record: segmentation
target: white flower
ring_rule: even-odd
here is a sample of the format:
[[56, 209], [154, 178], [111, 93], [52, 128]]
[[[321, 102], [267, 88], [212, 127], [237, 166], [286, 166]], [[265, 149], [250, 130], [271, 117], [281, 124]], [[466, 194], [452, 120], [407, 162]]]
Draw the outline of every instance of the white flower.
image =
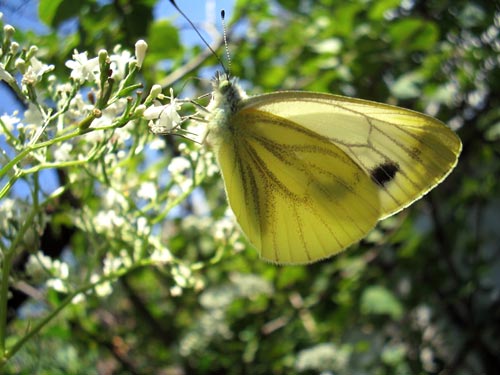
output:
[[108, 208], [113, 209], [112, 213], [117, 209], [122, 208], [126, 211], [129, 207], [129, 204], [126, 198], [119, 192], [111, 188], [109, 188], [104, 192], [101, 204], [103, 208]]
[[99, 75], [99, 62], [97, 57], [93, 58], [89, 60], [87, 56], [88, 55], [87, 51], [80, 53], [75, 49], [74, 51], [73, 58], [75, 60], [70, 60], [66, 61], [65, 65], [72, 70], [70, 77], [79, 82], [82, 83], [88, 80], [90, 82], [94, 82], [98, 81]]
[[99, 284], [95, 286], [95, 291], [97, 295], [101, 297], [105, 297], [111, 294], [113, 290], [112, 291], [111, 283], [108, 281], [100, 283]]
[[171, 89], [171, 101], [169, 104], [163, 105], [156, 103], [146, 109], [143, 114], [143, 118], [150, 120], [148, 125], [154, 134], [164, 134], [169, 132], [176, 127], [182, 122], [182, 119], [178, 112], [181, 108], [180, 103], [173, 97], [173, 93]]
[[144, 111], [143, 117], [148, 120], [150, 120], [148, 125], [153, 133], [158, 134], [164, 134], [169, 132], [177, 126], [181, 122], [181, 118], [177, 111], [176, 107], [170, 103], [166, 105], [155, 105], [151, 106]]
[[[211, 177], [219, 173], [219, 167], [216, 161], [214, 153], [210, 151], [201, 150], [200, 155], [199, 162], [197, 163], [196, 174], [206, 173], [207, 176]], [[193, 160], [197, 158], [193, 155]], [[190, 152], [193, 153], [193, 151]]]
[[425, 347], [421, 349], [420, 354], [420, 359], [424, 368], [425, 371], [432, 372], [436, 372], [437, 368], [437, 365], [435, 360], [435, 356], [431, 348], [427, 347]]
[[0, 205], [0, 216], [5, 219], [10, 219], [14, 217], [14, 211], [17, 205], [18, 201], [14, 199], [8, 198], [4, 198], [2, 201], [2, 205]]
[[136, 42], [135, 47], [135, 55], [137, 60], [137, 64], [138, 68], [141, 68], [143, 63], [148, 46], [146, 42], [144, 40], [140, 40]]
[[[84, 116], [91, 111], [94, 107], [93, 105], [86, 102], [81, 94], [82, 93], [77, 93], [74, 98], [71, 99], [70, 106], [67, 113], [68, 118], [77, 120]], [[63, 105], [65, 105], [65, 99], [63, 99]]]
[[193, 278], [191, 271], [189, 268], [181, 264], [180, 264], [176, 267], [172, 268], [172, 275], [177, 286], [184, 288], [188, 287], [192, 284]]
[[59, 291], [66, 291], [66, 289], [63, 290], [58, 287], [64, 282], [62, 280], [68, 279], [69, 273], [69, 269], [68, 264], [57, 259], [53, 259], [40, 251], [35, 254], [30, 255], [26, 267], [26, 272], [34, 279], [41, 279], [48, 272], [53, 278], [47, 281], [47, 286]]
[[109, 275], [115, 272], [121, 268], [123, 267], [123, 263], [122, 258], [113, 256], [109, 253], [107, 253], [105, 258], [103, 262], [103, 274], [105, 275]]
[[177, 285], [170, 288], [170, 292], [171, 296], [175, 297], [178, 296], [182, 295], [182, 288], [181, 288]]
[[57, 271], [57, 275], [62, 279], [67, 279], [69, 275], [69, 268], [67, 263], [59, 261], [60, 260], [55, 260], [54, 263], [54, 267], [56, 267]]
[[165, 140], [159, 137], [156, 137], [149, 145], [149, 147], [153, 150], [161, 150], [165, 148], [166, 147], [166, 143]]
[[430, 307], [426, 305], [419, 305], [414, 309], [413, 314], [413, 318], [417, 327], [422, 329], [430, 325], [432, 317], [432, 311]]
[[152, 261], [153, 261], [159, 264], [164, 264], [168, 263], [172, 260], [172, 256], [169, 250], [165, 248], [161, 249], [155, 249], [151, 255], [150, 257]]
[[313, 347], [301, 350], [298, 354], [295, 364], [295, 369], [301, 372], [308, 370], [315, 370], [318, 372], [322, 371], [341, 372], [346, 368], [352, 350], [348, 347], [339, 347], [332, 343], [320, 343]]
[[100, 282], [99, 284], [100, 276], [96, 274], [92, 274], [89, 280], [93, 283], [97, 283], [94, 288], [95, 292], [98, 296], [103, 297], [110, 295], [112, 291], [111, 283], [108, 281]]
[[227, 240], [234, 231], [235, 229], [235, 221], [228, 217], [224, 217], [217, 221], [214, 226], [213, 235], [215, 240], [222, 241], [222, 242], [227, 241]]
[[46, 274], [47, 270], [50, 270], [52, 262], [52, 259], [44, 254], [40, 250], [35, 254], [30, 255], [26, 264], [26, 274], [30, 276], [33, 280], [39, 280], [43, 278]]
[[15, 83], [15, 79], [14, 78], [10, 73], [5, 70], [5, 68], [4, 64], [0, 63], [0, 81], [5, 81], [9, 83]]
[[131, 257], [128, 251], [124, 249], [121, 249], [119, 253], [121, 261], [124, 267], [129, 268], [131, 267], [133, 263], [133, 259]]
[[72, 299], [71, 303], [76, 305], [77, 304], [81, 303], [85, 301], [85, 295], [83, 293], [79, 293]]
[[72, 151], [73, 147], [73, 145], [67, 142], [59, 145], [57, 149], [54, 152], [54, 160], [57, 162], [63, 162], [71, 160], [70, 152]]
[[173, 177], [175, 179], [186, 171], [191, 168], [191, 164], [187, 158], [178, 156], [180, 157], [175, 157], [173, 158], [168, 166], [168, 170]]
[[37, 128], [41, 126], [44, 122], [44, 118], [42, 113], [41, 113], [39, 108], [32, 103], [31, 102], [28, 104], [28, 108], [24, 113], [24, 121], [23, 121], [26, 127], [35, 127]]
[[138, 217], [136, 221], [137, 233], [138, 236], [141, 236], [149, 234], [151, 231], [151, 229], [149, 225], [148, 226], [148, 221], [145, 217], [141, 216], [142, 217]]
[[145, 182], [141, 184], [137, 193], [137, 196], [144, 199], [149, 200], [155, 200], [157, 196], [157, 190], [156, 186], [157, 185], [152, 182]]
[[0, 122], [2, 122], [2, 125], [5, 126], [8, 131], [11, 132], [13, 131], [15, 126], [20, 123], [20, 119], [16, 117], [17, 113], [17, 111], [10, 115], [5, 114], [1, 116], [0, 117]]
[[100, 211], [94, 219], [95, 225], [98, 230], [113, 230], [117, 227], [122, 227], [125, 223], [125, 218], [117, 215], [115, 211], [111, 210], [106, 211]]
[[35, 57], [30, 58], [30, 64], [27, 70], [23, 76], [22, 81], [23, 84], [34, 84], [37, 82], [39, 82], [44, 74], [53, 70], [55, 65], [50, 65], [44, 64]]
[[68, 82], [66, 83], [60, 84], [56, 84], [55, 86], [55, 90], [54, 90], [58, 97], [60, 98], [58, 102], [58, 107], [63, 107], [61, 106], [66, 105], [66, 102], [70, 95], [73, 89], [72, 85]]
[[123, 79], [125, 74], [127, 64], [132, 60], [132, 56], [129, 50], [125, 50], [120, 53], [118, 51], [114, 51], [115, 53], [110, 56], [111, 63], [112, 77], [117, 80]]
[[56, 278], [52, 278], [48, 280], [47, 279], [46, 286], [49, 288], [54, 290], [58, 292], [66, 293], [68, 290], [65, 284], [61, 279]]

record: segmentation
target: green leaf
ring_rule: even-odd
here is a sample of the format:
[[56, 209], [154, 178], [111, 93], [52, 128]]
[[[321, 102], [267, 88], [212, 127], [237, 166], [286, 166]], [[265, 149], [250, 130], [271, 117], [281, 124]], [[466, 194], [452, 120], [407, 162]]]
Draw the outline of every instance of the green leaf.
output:
[[365, 289], [361, 298], [361, 313], [368, 315], [372, 314], [389, 315], [395, 319], [399, 319], [403, 313], [403, 308], [399, 300], [393, 295], [391, 291], [382, 286], [370, 286]]
[[485, 138], [489, 141], [494, 142], [499, 140], [500, 138], [500, 122], [498, 122], [492, 126], [487, 130], [485, 134]]
[[38, 13], [41, 20], [47, 25], [51, 26], [54, 19], [61, 4], [65, 0], [40, 0], [39, 5]]
[[148, 31], [148, 60], [153, 61], [158, 61], [167, 58], [172, 54], [168, 52], [180, 48], [180, 44], [178, 31], [168, 20], [160, 20], [152, 23]]
[[421, 90], [420, 88], [424, 81], [424, 77], [420, 72], [416, 71], [412, 71], [401, 76], [391, 85], [390, 89], [392, 94], [396, 97], [400, 99], [407, 99], [419, 97], [421, 94]]
[[66, 20], [77, 15], [82, 6], [86, 2], [75, 0], [41, 0], [39, 4], [39, 13], [40, 19], [50, 27], [57, 27], [61, 23]]
[[384, 363], [391, 366], [395, 366], [404, 361], [405, 356], [407, 353], [406, 347], [401, 344], [390, 344], [385, 346], [382, 352], [381, 358]]
[[390, 32], [396, 48], [401, 48], [404, 50], [409, 50], [426, 51], [432, 49], [434, 45], [439, 38], [439, 31], [437, 27], [434, 23], [429, 22], [416, 18], [409, 19], [405, 19], [394, 23], [391, 27]]
[[374, 2], [373, 6], [370, 10], [369, 15], [370, 19], [375, 20], [383, 20], [386, 12], [394, 8], [396, 8], [401, 4], [401, 0], [382, 0], [384, 1], [380, 1]]

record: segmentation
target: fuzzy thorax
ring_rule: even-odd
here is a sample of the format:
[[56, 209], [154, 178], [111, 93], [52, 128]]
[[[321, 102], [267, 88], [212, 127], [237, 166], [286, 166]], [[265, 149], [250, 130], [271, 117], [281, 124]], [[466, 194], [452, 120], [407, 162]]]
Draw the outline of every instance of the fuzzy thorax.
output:
[[206, 117], [208, 124], [208, 135], [207, 140], [211, 145], [215, 146], [221, 143], [225, 138], [230, 137], [232, 132], [231, 123], [232, 116], [241, 109], [243, 102], [247, 96], [243, 89], [242, 89], [234, 78], [229, 78], [226, 73], [218, 73], [212, 83], [213, 87], [212, 98], [207, 108], [209, 113]]

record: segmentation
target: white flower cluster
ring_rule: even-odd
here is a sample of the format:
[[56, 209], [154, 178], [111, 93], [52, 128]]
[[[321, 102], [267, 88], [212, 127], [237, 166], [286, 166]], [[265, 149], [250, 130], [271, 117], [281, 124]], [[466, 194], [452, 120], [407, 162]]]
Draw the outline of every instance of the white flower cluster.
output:
[[344, 373], [348, 365], [352, 350], [348, 345], [339, 346], [333, 343], [321, 343], [317, 345], [299, 352], [296, 359], [295, 368], [297, 371], [302, 372], [309, 370], [315, 370], [316, 372], [335, 373], [340, 372]]
[[[147, 148], [146, 137], [137, 137], [137, 129], [132, 126], [140, 120], [147, 121], [151, 132], [157, 134], [177, 133], [187, 137], [188, 132], [180, 128], [185, 118], [178, 113], [187, 101], [176, 98], [171, 88], [166, 96], [159, 85], [154, 85], [145, 99], [141, 95], [137, 73], [143, 64], [147, 48], [146, 41], [137, 41], [134, 54], [118, 46], [110, 52], [102, 50], [95, 56], [86, 51], [74, 50], [72, 57], [64, 64], [69, 70], [66, 78], [62, 80], [53, 74], [54, 66], [43, 62], [37, 47], [23, 48], [11, 40], [9, 51], [0, 49], [0, 79], [8, 84], [28, 106], [24, 113], [16, 112], [0, 115], [0, 136], [5, 137], [8, 150], [0, 153], [1, 164], [8, 165], [14, 155], [19, 155], [29, 147], [27, 156], [4, 172], [12, 174], [20, 170], [26, 176], [45, 169], [64, 168], [69, 186], [85, 186], [83, 196], [92, 188], [94, 204], [84, 205], [68, 214], [75, 226], [85, 233], [91, 233], [105, 240], [118, 238], [127, 244], [127, 250], [107, 249], [93, 253], [95, 265], [104, 257], [102, 269], [89, 272], [93, 290], [100, 296], [111, 294], [113, 279], [139, 262], [170, 267], [175, 282], [170, 295], [180, 295], [183, 288], [199, 287], [202, 283], [192, 272], [190, 266], [173, 262], [173, 256], [161, 241], [149, 214], [166, 201], [165, 215], [176, 204], [193, 191], [203, 178], [217, 173], [214, 155], [204, 150], [194, 151], [188, 146], [179, 147], [180, 154], [169, 161], [166, 174], [164, 161], [161, 170], [168, 181], [162, 185], [154, 182], [161, 172], [140, 170], [150, 157], [141, 151]], [[52, 259], [40, 252], [30, 257], [27, 270], [34, 279], [51, 289], [66, 293], [71, 291], [68, 264]], [[11, 221], [21, 222], [21, 215], [16, 214], [16, 201], [7, 199], [5, 191], [0, 208], [1, 229], [9, 227], [18, 228]], [[216, 229], [216, 236], [219, 240], [233, 232], [230, 224], [222, 219]], [[150, 150], [166, 148], [165, 141], [159, 138], [149, 145]], [[15, 31], [13, 26], [4, 27], [4, 38], [11, 38]], [[138, 164], [130, 162], [135, 155], [142, 156]], [[193, 124], [189, 130], [202, 131]], [[129, 173], [136, 167], [139, 173]], [[206, 224], [208, 234], [211, 229], [210, 224]], [[50, 197], [50, 192], [42, 198]]]
[[59, 292], [65, 293], [68, 292], [68, 284], [69, 268], [68, 264], [57, 259], [53, 259], [46, 255], [40, 251], [29, 256], [26, 266], [26, 273], [31, 277], [34, 282], [38, 282], [45, 281], [45, 285], [49, 288]]
[[[127, 50], [122, 50], [120, 46], [115, 47], [111, 55], [105, 50], [100, 50], [98, 56], [90, 57], [87, 51], [81, 52], [75, 50], [71, 59], [64, 64], [70, 69], [69, 77], [72, 82], [60, 82], [56, 76], [50, 74], [54, 69], [54, 65], [44, 63], [37, 57], [38, 47], [20, 48], [19, 44], [11, 39], [16, 31], [11, 25], [5, 25], [4, 36], [8, 40], [9, 50], [0, 50], [0, 80], [5, 81], [22, 100], [28, 102], [28, 109], [23, 113], [2, 114], [0, 120], [0, 130], [4, 130], [9, 138], [19, 138], [26, 143], [35, 143], [44, 131], [50, 133], [48, 138], [64, 133], [71, 127], [77, 126], [83, 130], [90, 128], [112, 128], [116, 134], [114, 141], [124, 142], [131, 137], [123, 126], [140, 118], [144, 109], [139, 96], [131, 103], [131, 94], [142, 85], [134, 83], [137, 72], [143, 64], [147, 47], [146, 41], [140, 40], [135, 44], [135, 57]], [[73, 148], [71, 143], [77, 141], [73, 139], [64, 142], [54, 154], [54, 161], [59, 162], [69, 161], [86, 154], [86, 150]], [[94, 132], [95, 142], [106, 139], [103, 132]], [[93, 144], [88, 133], [86, 143]], [[20, 86], [15, 77], [21, 75]], [[81, 152], [75, 156], [70, 154]]]
[[157, 247], [152, 253], [149, 258], [154, 262], [160, 265], [166, 264], [171, 262], [173, 258], [171, 253], [168, 249], [164, 248], [159, 249]]
[[[68, 60], [65, 64], [71, 71], [70, 77], [74, 80], [80, 83], [89, 82], [94, 82], [98, 83], [100, 79], [101, 69], [100, 59], [104, 59], [108, 58], [108, 54], [106, 50], [101, 50], [97, 56], [89, 59], [87, 51], [79, 52], [75, 48], [73, 55], [73, 60]], [[139, 40], [135, 46], [135, 58], [131, 54], [129, 50], [121, 50], [121, 46], [116, 46], [113, 50], [113, 54], [109, 56], [111, 73], [111, 77], [119, 81], [124, 78], [129, 67], [129, 64], [133, 63], [140, 68], [144, 60], [147, 49], [147, 43], [143, 40]]]

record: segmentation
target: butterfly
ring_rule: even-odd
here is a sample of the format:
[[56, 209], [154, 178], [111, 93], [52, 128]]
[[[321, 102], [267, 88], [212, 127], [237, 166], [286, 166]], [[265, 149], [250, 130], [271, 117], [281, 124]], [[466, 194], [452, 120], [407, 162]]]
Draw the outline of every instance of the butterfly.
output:
[[[424, 114], [386, 104], [329, 94], [300, 91], [283, 91], [249, 97], [224, 67], [224, 73], [217, 74], [213, 82], [212, 98], [206, 110], [204, 121], [208, 123], [206, 142], [214, 149], [221, 171], [229, 204], [242, 230], [263, 259], [278, 264], [306, 264], [330, 257], [364, 238], [375, 226], [377, 222], [394, 214], [416, 201], [446, 178], [456, 165], [462, 148], [461, 142], [457, 135], [438, 120]], [[223, 63], [192, 22], [173, 0], [169, 1], [189, 23], [223, 67]]]
[[208, 125], [207, 143], [213, 147], [222, 175], [229, 204], [242, 230], [263, 259], [278, 264], [306, 264], [330, 257], [362, 239], [374, 228], [377, 222], [394, 214], [413, 203], [441, 182], [455, 168], [462, 146], [457, 135], [438, 120], [427, 115], [390, 105], [329, 94], [300, 91], [283, 91], [249, 97], [228, 73], [219, 73], [213, 82], [213, 91], [206, 118]]

